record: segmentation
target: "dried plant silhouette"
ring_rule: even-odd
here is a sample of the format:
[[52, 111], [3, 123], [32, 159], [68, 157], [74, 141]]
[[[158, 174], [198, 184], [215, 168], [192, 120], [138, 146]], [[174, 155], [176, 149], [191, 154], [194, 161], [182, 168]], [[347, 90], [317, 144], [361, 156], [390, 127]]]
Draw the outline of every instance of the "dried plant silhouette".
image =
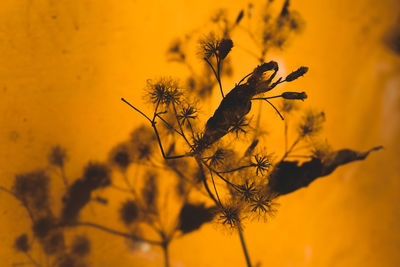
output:
[[[84, 235], [74, 235], [70, 230], [82, 227], [90, 227], [130, 240], [136, 248], [151, 245], [163, 250], [165, 266], [170, 266], [169, 248], [174, 239], [198, 230], [205, 224], [212, 222], [221, 224], [239, 235], [247, 266], [253, 266], [244, 236], [244, 225], [253, 219], [266, 220], [277, 211], [277, 198], [307, 186], [318, 178], [331, 174], [337, 167], [358, 160], [364, 160], [371, 152], [382, 148], [377, 147], [361, 152], [348, 149], [334, 150], [320, 137], [326, 115], [322, 112], [311, 110], [301, 112], [299, 103], [307, 99], [306, 91], [279, 91], [281, 85], [305, 78], [309, 67], [296, 66], [292, 72], [284, 77], [280, 77], [278, 62], [267, 60], [267, 53], [273, 49], [282, 49], [293, 34], [300, 32], [304, 23], [299, 13], [290, 9], [290, 1], [286, 0], [275, 17], [271, 12], [272, 0], [259, 7], [250, 4], [231, 21], [226, 11], [220, 10], [211, 18], [210, 25], [214, 30], [205, 35], [200, 31], [194, 31], [174, 41], [167, 51], [168, 60], [185, 66], [189, 74], [183, 85], [173, 78], [167, 77], [147, 81], [146, 98], [154, 110], [148, 115], [131, 102], [121, 99], [139, 114], [147, 124], [138, 126], [132, 133], [130, 138], [110, 150], [108, 163], [88, 162], [81, 177], [72, 181], [66, 176], [65, 167], [67, 155], [66, 150], [59, 146], [53, 148], [49, 156], [49, 162], [57, 172], [65, 187], [60, 210], [55, 213], [50, 196], [50, 172], [43, 170], [16, 175], [12, 189], [0, 188], [17, 199], [26, 210], [31, 221], [31, 233], [23, 233], [16, 238], [14, 245], [17, 251], [26, 254], [29, 263], [40, 266], [86, 266], [90, 248], [90, 240]], [[114, 229], [95, 221], [83, 221], [81, 213], [89, 203], [94, 202], [107, 208], [108, 199], [103, 197], [108, 191], [117, 190], [126, 196], [115, 215], [120, 222], [120, 229]], [[272, 116], [276, 113], [281, 119], [285, 134], [282, 138], [283, 154], [267, 152], [262, 139], [266, 134], [262, 124], [262, 116]], [[232, 77], [235, 69], [231, 59], [235, 49], [241, 49], [258, 61], [229, 89], [223, 87], [222, 79]], [[248, 48], [236, 43], [231, 37], [234, 33], [247, 36], [255, 48]], [[33, 248], [42, 250], [47, 256], [46, 262], [41, 262], [30, 254]], [[220, 99], [218, 106], [207, 105], [215, 89]], [[265, 104], [271, 108], [263, 113], [260, 107]], [[201, 59], [188, 60], [193, 53]], [[206, 109], [214, 111], [202, 118], [201, 113], [207, 113]], [[303, 113], [303, 117], [298, 122], [295, 115]], [[294, 135], [294, 139], [289, 143], [289, 137]]]
[[[204, 191], [213, 203], [212, 209], [214, 217], [222, 224], [237, 231], [239, 235], [247, 265], [252, 265], [243, 234], [243, 225], [251, 218], [266, 218], [276, 211], [276, 199], [280, 196], [290, 193], [307, 186], [316, 179], [330, 174], [341, 165], [366, 158], [371, 152], [382, 148], [376, 147], [362, 153], [350, 149], [332, 150], [327, 143], [318, 139], [325, 117], [324, 112], [308, 111], [297, 125], [297, 137], [289, 146], [288, 141], [288, 122], [283, 123], [285, 130], [285, 152], [278, 161], [259, 146], [262, 133], [260, 122], [260, 111], [255, 125], [249, 118], [254, 101], [262, 101], [271, 106], [283, 120], [294, 112], [294, 101], [305, 100], [308, 95], [304, 92], [295, 92], [289, 91], [271, 95], [281, 84], [295, 81], [308, 72], [308, 67], [301, 66], [285, 77], [278, 77], [279, 66], [277, 62], [265, 60], [267, 53], [270, 49], [282, 47], [292, 33], [298, 31], [302, 23], [300, 16], [289, 8], [289, 1], [285, 1], [278, 16], [274, 20], [268, 11], [272, 0], [264, 6], [263, 27], [260, 35], [240, 25], [245, 15], [250, 19], [253, 11], [253, 5], [249, 5], [247, 11], [241, 10], [233, 22], [229, 21], [225, 12], [221, 11], [213, 19], [220, 27], [218, 33], [212, 32], [200, 41], [200, 54], [207, 69], [203, 75], [197, 75], [187, 59], [187, 53], [184, 49], [192, 36], [188, 34], [184, 40], [178, 40], [173, 43], [167, 53], [169, 59], [187, 66], [191, 74], [187, 79], [187, 86], [181, 86], [176, 80], [169, 78], [148, 81], [147, 91], [148, 99], [154, 106], [153, 114], [148, 115], [122, 97], [122, 100], [142, 116], [152, 128], [162, 155], [166, 162], [173, 161], [173, 166], [187, 167], [185, 174], [189, 174], [191, 169], [196, 169], [197, 173], [180, 178], [192, 184], [201, 183]], [[222, 76], [232, 74], [233, 67], [229, 58], [236, 43], [230, 37], [234, 31], [240, 31], [248, 35], [260, 50], [255, 52], [239, 46], [257, 58], [260, 63], [248, 74], [243, 76], [227, 94], [222, 86]], [[196, 103], [207, 100], [215, 88], [219, 89], [221, 100], [213, 115], [203, 122], [198, 119]], [[253, 129], [254, 134], [245, 149], [239, 135], [250, 135]], [[161, 131], [164, 127], [171, 136], [166, 150], [165, 137]], [[273, 99], [283, 99], [281, 111], [272, 103]], [[299, 156], [294, 153], [300, 148], [308, 153]], [[192, 223], [199, 219], [194, 215], [203, 213], [198, 211], [192, 214]], [[199, 220], [199, 225], [209, 220]], [[288, 160], [296, 157], [304, 160]]]

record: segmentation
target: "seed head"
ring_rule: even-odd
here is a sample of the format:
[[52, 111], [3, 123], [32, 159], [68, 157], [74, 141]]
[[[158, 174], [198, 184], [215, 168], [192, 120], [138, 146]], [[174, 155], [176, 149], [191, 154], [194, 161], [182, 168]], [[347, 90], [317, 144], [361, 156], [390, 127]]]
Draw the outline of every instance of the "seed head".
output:
[[151, 103], [158, 104], [168, 106], [172, 104], [179, 104], [181, 100], [183, 93], [178, 89], [179, 87], [177, 82], [171, 78], [162, 78], [156, 81], [148, 79], [147, 82], [148, 93]]

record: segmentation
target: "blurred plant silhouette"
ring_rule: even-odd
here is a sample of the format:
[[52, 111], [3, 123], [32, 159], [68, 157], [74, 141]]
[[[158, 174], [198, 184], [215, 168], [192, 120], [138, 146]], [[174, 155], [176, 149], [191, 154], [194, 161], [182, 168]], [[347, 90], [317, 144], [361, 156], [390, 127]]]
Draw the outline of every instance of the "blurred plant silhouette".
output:
[[[251, 219], [266, 220], [277, 211], [277, 198], [307, 186], [316, 179], [330, 174], [339, 166], [353, 161], [365, 159], [370, 152], [382, 148], [376, 147], [361, 153], [350, 149], [333, 150], [320, 136], [325, 118], [324, 112], [308, 110], [298, 122], [289, 124], [289, 119], [297, 120], [293, 113], [302, 113], [297, 102], [307, 99], [307, 93], [290, 91], [274, 94], [269, 94], [283, 84], [296, 81], [308, 72], [308, 67], [300, 66], [285, 77], [279, 77], [279, 66], [277, 62], [265, 60], [270, 49], [282, 49], [293, 34], [300, 32], [304, 24], [300, 15], [291, 9], [289, 0], [284, 2], [275, 18], [270, 10], [274, 1], [268, 0], [261, 7], [250, 4], [230, 20], [227, 11], [221, 10], [214, 14], [209, 23], [214, 30], [204, 36], [204, 32], [194, 31], [173, 42], [167, 51], [167, 60], [186, 66], [189, 74], [184, 85], [169, 77], [147, 81], [146, 96], [154, 111], [149, 116], [123, 98], [121, 99], [142, 116], [149, 125], [141, 125], [134, 129], [129, 139], [112, 148], [106, 163], [88, 162], [81, 177], [72, 181], [65, 175], [66, 150], [59, 146], [54, 147], [48, 157], [49, 163], [61, 178], [65, 188], [60, 211], [55, 213], [50, 196], [50, 178], [49, 171], [40, 170], [16, 175], [12, 189], [0, 188], [17, 199], [26, 210], [32, 223], [31, 233], [23, 233], [16, 238], [14, 246], [17, 251], [26, 254], [30, 264], [40, 266], [86, 266], [91, 242], [85, 235], [74, 235], [68, 230], [80, 227], [90, 227], [129, 239], [136, 248], [150, 245], [160, 247], [164, 253], [165, 266], [170, 266], [169, 247], [174, 239], [200, 229], [202, 225], [211, 222], [219, 223], [238, 233], [245, 257], [247, 266], [253, 267], [243, 234], [245, 224]], [[92, 201], [107, 207], [106, 190], [117, 190], [126, 195], [115, 214], [121, 223], [121, 229], [113, 229], [100, 223], [81, 220], [81, 212]], [[253, 102], [267, 103], [282, 120], [284, 153], [279, 159], [276, 153], [267, 152], [262, 142], [265, 131], [261, 124], [261, 110], [254, 111]], [[249, 73], [240, 79], [229, 92], [223, 89], [222, 79], [233, 76], [235, 69], [231, 59], [235, 48], [241, 49], [257, 60], [258, 65], [249, 67]], [[199, 111], [199, 102], [205, 107], [217, 88], [221, 100], [217, 108], [210, 103], [206, 108], [216, 111], [204, 119]], [[253, 43], [254, 49], [241, 46], [231, 39], [234, 33], [247, 36]], [[33, 248], [40, 249], [33, 243], [38, 243], [41, 249], [47, 256], [46, 262], [40, 262], [30, 254]], [[189, 60], [193, 53], [199, 55], [202, 62]], [[289, 134], [293, 129], [296, 138], [289, 143]], [[194, 53], [193, 45], [200, 46], [200, 52]], [[279, 106], [272, 102], [281, 99]], [[256, 116], [256, 120], [250, 119], [252, 114]]]

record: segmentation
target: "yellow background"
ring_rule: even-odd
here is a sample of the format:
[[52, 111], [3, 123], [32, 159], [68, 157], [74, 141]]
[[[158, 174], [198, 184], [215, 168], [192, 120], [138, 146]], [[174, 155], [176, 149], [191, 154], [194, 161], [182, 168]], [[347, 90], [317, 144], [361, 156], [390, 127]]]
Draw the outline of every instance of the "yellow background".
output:
[[[315, 182], [310, 187], [281, 198], [279, 211], [275, 218], [266, 223], [250, 223], [245, 233], [253, 263], [261, 261], [263, 266], [400, 266], [400, 233], [399, 229], [400, 209], [399, 179], [400, 127], [400, 57], [387, 49], [382, 42], [384, 32], [394, 24], [400, 11], [400, 4], [397, 0], [375, 1], [370, 0], [338, 1], [303, 0], [293, 1], [292, 8], [298, 10], [306, 21], [304, 33], [292, 39], [291, 45], [282, 52], [269, 54], [283, 60], [287, 69], [294, 69], [301, 65], [310, 66], [310, 72], [293, 88], [307, 91], [309, 98], [304, 105], [323, 109], [328, 116], [324, 134], [335, 148], [349, 147], [364, 150], [376, 145], [384, 145], [386, 149], [370, 156], [367, 160], [339, 168], [333, 175]], [[129, 132], [142, 120], [119, 100], [123, 96], [143, 106], [142, 93], [146, 79], [168, 75], [179, 76], [182, 68], [166, 62], [165, 52], [171, 40], [201, 25], [218, 8], [227, 8], [233, 17], [248, 3], [244, 1], [232, 1], [78, 0], [2, 0], [0, 4], [0, 185], [10, 188], [14, 174], [45, 166], [47, 152], [55, 143], [66, 147], [70, 156], [67, 173], [72, 178], [79, 177], [86, 162], [90, 160], [105, 160], [111, 147], [128, 136]], [[171, 248], [172, 266], [244, 266], [245, 262], [237, 236], [223, 231], [214, 225], [209, 224], [200, 230], [173, 242]], [[162, 253], [157, 247], [148, 252], [134, 253], [127, 248], [125, 240], [93, 230], [86, 229], [93, 241], [93, 249], [90, 260], [93, 266], [162, 266]], [[12, 246], [15, 236], [30, 229], [25, 213], [14, 199], [4, 193], [0, 193], [0, 266], [7, 266], [21, 261], [23, 255], [15, 253]], [[256, 65], [256, 61], [237, 49], [237, 73], [231, 83], [224, 82], [226, 89]], [[269, 112], [267, 125], [270, 132], [281, 127], [281, 122], [273, 112]], [[100, 215], [104, 223], [110, 222], [115, 213]], [[55, 188], [62, 188], [60, 181], [54, 181]]]

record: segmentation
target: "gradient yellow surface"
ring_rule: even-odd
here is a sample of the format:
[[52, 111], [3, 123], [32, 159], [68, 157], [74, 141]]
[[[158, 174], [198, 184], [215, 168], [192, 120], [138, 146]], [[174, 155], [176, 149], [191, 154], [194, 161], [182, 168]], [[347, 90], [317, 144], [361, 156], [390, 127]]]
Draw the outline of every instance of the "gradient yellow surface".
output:
[[[303, 33], [293, 38], [290, 45], [284, 51], [271, 53], [271, 57], [281, 60], [289, 71], [303, 64], [310, 67], [310, 73], [294, 86], [307, 91], [309, 98], [303, 105], [323, 109], [328, 116], [324, 134], [335, 148], [349, 147], [364, 150], [376, 145], [384, 145], [386, 149], [372, 155], [366, 160], [341, 167], [333, 175], [316, 181], [311, 186], [279, 199], [280, 207], [276, 217], [266, 223], [252, 223], [246, 226], [246, 237], [253, 262], [262, 262], [262, 266], [399, 266], [400, 262], [400, 205], [400, 167], [399, 163], [400, 143], [400, 56], [387, 49], [382, 41], [385, 31], [394, 24], [400, 13], [400, 4], [397, 0], [376, 1], [366, 0], [344, 1], [301, 0], [292, 2], [292, 8], [300, 12], [306, 23]], [[142, 97], [146, 79], [168, 75], [182, 77], [182, 70], [178, 65], [165, 62], [165, 52], [171, 40], [203, 24], [217, 8], [227, 8], [232, 16], [247, 5], [246, 1], [227, 1], [59, 0], [2, 0], [0, 4], [0, 126], [0, 186], [11, 187], [14, 174], [45, 166], [47, 152], [55, 143], [67, 147], [70, 158], [67, 171], [69, 177], [79, 177], [86, 162], [90, 160], [104, 160], [112, 146], [127, 137], [134, 126], [143, 121], [119, 100], [124, 97], [138, 103], [146, 110]], [[211, 223], [198, 231], [173, 242], [170, 250], [172, 266], [245, 266], [238, 235], [227, 233]], [[160, 249], [132, 253], [123, 239], [89, 229], [79, 229], [89, 234], [94, 244], [90, 260], [92, 266], [162, 266], [162, 254]], [[21, 261], [23, 257], [12, 249], [15, 236], [30, 229], [25, 213], [14, 199], [0, 192], [0, 247], [0, 266], [8, 266]], [[241, 51], [233, 49], [237, 69], [234, 79], [224, 82], [225, 88], [229, 88], [258, 62]], [[269, 130], [282, 129], [280, 120], [272, 111], [265, 114], [265, 122]], [[112, 226], [115, 222], [111, 212], [95, 217]], [[54, 181], [55, 195], [62, 186], [61, 181]]]

